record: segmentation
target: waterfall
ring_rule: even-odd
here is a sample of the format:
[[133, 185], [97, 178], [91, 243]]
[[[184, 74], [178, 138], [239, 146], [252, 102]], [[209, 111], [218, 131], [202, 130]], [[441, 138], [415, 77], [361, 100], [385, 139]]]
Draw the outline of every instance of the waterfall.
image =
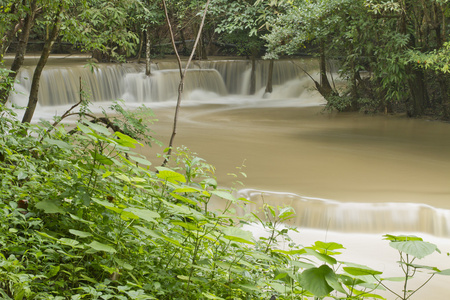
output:
[[[80, 63], [76, 64], [64, 65], [62, 60], [60, 65], [52, 64], [44, 68], [40, 84], [38, 106], [51, 106], [72, 104], [78, 102], [80, 95], [80, 77], [82, 87], [92, 102], [107, 102], [122, 99], [126, 102], [141, 103], [161, 102], [176, 99], [180, 77], [176, 62], [162, 61], [152, 64], [152, 75], [148, 76], [144, 75], [144, 65], [132, 63], [120, 64], [98, 64], [92, 71]], [[250, 60], [219, 60], [215, 61], [194, 61], [186, 75], [183, 98], [187, 100], [201, 98], [209, 99], [231, 95], [247, 95], [249, 91], [251, 64]], [[273, 75], [274, 95], [286, 98], [298, 98], [304, 90], [312, 86], [310, 81], [300, 69], [290, 61], [280, 61], [275, 62]], [[34, 66], [24, 66], [19, 73], [18, 81], [15, 85], [16, 93], [10, 96], [10, 101], [25, 107], [28, 98]], [[256, 68], [256, 78], [257, 96], [261, 96], [267, 81], [269, 61], [257, 61]], [[316, 61], [301, 60], [302, 68], [310, 70], [316, 68]]]
[[309, 228], [342, 232], [375, 233], [383, 233], [395, 231], [402, 232], [422, 232], [445, 237], [450, 236], [450, 210], [435, 208], [426, 204], [410, 203], [365, 203], [343, 202], [299, 196], [291, 193], [281, 193], [247, 189], [239, 191], [239, 196], [251, 201], [246, 207], [253, 212], [260, 210], [264, 203], [282, 207], [289, 206], [295, 210], [295, 218], [289, 220], [287, 224], [305, 228]]

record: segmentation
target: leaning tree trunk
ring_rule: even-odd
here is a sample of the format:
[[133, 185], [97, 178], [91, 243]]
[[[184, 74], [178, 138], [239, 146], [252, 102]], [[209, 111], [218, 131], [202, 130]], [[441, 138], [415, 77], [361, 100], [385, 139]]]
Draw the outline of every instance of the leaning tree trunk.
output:
[[329, 82], [327, 74], [326, 62], [326, 58], [325, 51], [323, 43], [322, 43], [320, 47], [320, 86], [318, 89], [321, 94], [325, 99], [333, 94], [333, 90], [330, 83]]
[[6, 32], [1, 40], [0, 55], [0, 61], [2, 61], [4, 56], [8, 50], [9, 46], [10, 46], [15, 35], [24, 25], [24, 19], [20, 18], [16, 24]]
[[150, 26], [148, 26], [146, 30], [146, 69], [145, 73], [147, 76], [151, 75], [151, 56], [150, 58], [151, 50], [151, 41]]
[[58, 12], [57, 12], [51, 33], [50, 32], [49, 37], [45, 42], [44, 47], [42, 51], [41, 56], [35, 69], [32, 82], [28, 104], [24, 115], [21, 123], [29, 123], [33, 117], [34, 113], [38, 100], [38, 94], [40, 78], [44, 67], [47, 61], [51, 51], [53, 45], [58, 35], [61, 21], [60, 13], [62, 9], [61, 5]]
[[275, 60], [271, 59], [269, 65], [269, 69], [267, 82], [266, 86], [265, 93], [272, 93], [273, 89], [273, 71], [274, 61]]
[[[11, 67], [11, 72], [9, 74], [11, 84], [15, 81], [17, 74], [19, 70], [23, 64], [27, 46], [30, 33], [32, 27], [34, 22], [36, 11], [37, 4], [37, 0], [35, 0], [30, 3], [30, 10], [25, 17], [22, 29], [22, 32], [19, 38], [19, 41], [14, 60]], [[9, 96], [10, 86], [0, 92], [0, 103], [5, 104]]]

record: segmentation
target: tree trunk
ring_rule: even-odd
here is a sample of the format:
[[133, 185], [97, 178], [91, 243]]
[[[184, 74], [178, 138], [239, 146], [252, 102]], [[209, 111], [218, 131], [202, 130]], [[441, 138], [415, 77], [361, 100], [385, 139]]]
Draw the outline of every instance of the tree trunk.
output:
[[0, 61], [2, 61], [4, 56], [6, 53], [10, 45], [11, 44], [15, 34], [23, 27], [24, 23], [24, 19], [20, 19], [15, 25], [15, 26], [6, 32], [3, 37], [1, 41], [0, 57]]
[[425, 82], [424, 75], [423, 71], [421, 70], [412, 69], [412, 67], [407, 67], [407, 73], [411, 76], [408, 80], [408, 83], [411, 95], [413, 107], [413, 112], [412, 110], [411, 115], [416, 117], [421, 115], [424, 113], [426, 105], [428, 102], [428, 95]]
[[442, 110], [443, 116], [441, 117], [445, 120], [449, 120], [450, 118], [450, 104], [448, 90], [447, 84], [448, 80], [446, 75], [444, 74], [438, 74], [439, 78], [438, 81], [439, 81], [441, 96], [441, 100]]
[[251, 70], [250, 85], [250, 89], [249, 93], [250, 95], [254, 95], [256, 92], [256, 59], [255, 54], [252, 54], [251, 61]]
[[141, 30], [140, 38], [140, 42], [139, 49], [137, 56], [137, 63], [140, 64], [141, 60], [142, 53], [143, 49], [144, 39], [144, 32], [145, 31]]
[[146, 30], [146, 69], [145, 73], [147, 76], [151, 75], [151, 56], [150, 58], [151, 50], [151, 40], [150, 27], [148, 26]]
[[[33, 0], [30, 4], [30, 9], [25, 18], [23, 23], [22, 32], [19, 38], [19, 41], [14, 60], [11, 67], [11, 71], [8, 76], [11, 78], [10, 82], [14, 82], [15, 79], [19, 70], [23, 64], [30, 32], [33, 25], [36, 13], [37, 0]], [[5, 104], [9, 96], [10, 86], [0, 92], [0, 103]]]
[[320, 50], [320, 83], [323, 93], [328, 96], [332, 94], [333, 90], [329, 82], [327, 75], [326, 61], [326, 57], [324, 47], [325, 46], [321, 45]]
[[320, 83], [316, 82], [315, 80], [315, 83], [316, 87], [319, 92], [325, 99], [330, 96], [334, 94], [335, 94], [329, 82], [327, 75], [326, 61], [326, 57], [324, 48], [323, 43], [322, 43], [320, 47]]
[[274, 61], [275, 60], [271, 59], [269, 65], [268, 79], [267, 82], [266, 86], [265, 93], [272, 93], [273, 89], [273, 71]]
[[27, 109], [26, 110], [21, 123], [29, 123], [33, 117], [34, 113], [38, 100], [38, 94], [40, 78], [44, 67], [47, 61], [51, 51], [51, 49], [58, 35], [61, 21], [61, 17], [60, 15], [62, 8], [61, 3], [58, 11], [57, 11], [54, 23], [49, 37], [45, 42], [44, 47], [42, 51], [41, 56], [34, 72]]
[[183, 46], [181, 53], [184, 57], [185, 56], [189, 55], [187, 46], [184, 34], [184, 30], [182, 29], [180, 29], [180, 36], [182, 44], [182, 48]]
[[200, 33], [200, 38], [198, 42], [198, 45], [196, 49], [196, 58], [199, 60], [206, 60], [207, 58], [203, 38], [203, 33], [201, 32], [199, 33], [199, 29], [197, 24], [194, 24], [193, 29], [196, 36]]

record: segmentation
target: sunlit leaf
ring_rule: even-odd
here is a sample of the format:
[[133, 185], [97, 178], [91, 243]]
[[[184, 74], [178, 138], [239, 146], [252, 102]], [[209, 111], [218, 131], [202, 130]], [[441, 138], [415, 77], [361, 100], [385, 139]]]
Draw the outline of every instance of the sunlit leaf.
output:
[[168, 168], [162, 167], [157, 167], [158, 172], [157, 177], [161, 179], [172, 183], [176, 183], [180, 182], [182, 183], [186, 182], [186, 178], [183, 175], [176, 172]]
[[118, 137], [117, 143], [121, 145], [126, 147], [135, 148], [136, 146], [136, 144], [138, 144], [142, 146], [142, 144], [127, 135], [123, 134], [120, 132], [115, 132], [114, 135]]
[[404, 241], [423, 241], [423, 239], [419, 237], [415, 236], [399, 235], [396, 236], [396, 235], [385, 234], [384, 236], [383, 234], [384, 240], [395, 241], [399, 241], [397, 242]]

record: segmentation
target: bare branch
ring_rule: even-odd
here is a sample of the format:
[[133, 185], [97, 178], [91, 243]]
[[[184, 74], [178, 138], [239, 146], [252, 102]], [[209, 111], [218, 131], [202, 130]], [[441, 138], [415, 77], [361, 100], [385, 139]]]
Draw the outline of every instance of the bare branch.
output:
[[178, 51], [176, 47], [174, 35], [172, 29], [169, 18], [166, 4], [165, 0], [162, 0], [165, 12], [166, 20], [169, 27], [171, 38], [172, 45], [177, 58], [180, 74], [180, 82], [178, 88], [178, 95], [173, 124], [173, 129], [169, 144], [169, 149], [166, 157], [161, 166], [165, 166], [168, 162], [170, 158], [172, 150], [173, 144], [174, 139], [177, 132], [177, 128], [178, 116], [181, 103], [181, 97], [183, 92], [184, 84], [184, 79], [190, 63], [193, 57], [198, 43], [200, 39], [210, 0], [207, 0], [204, 10], [201, 23], [199, 29], [191, 54], [185, 66], [184, 70], [182, 70], [182, 65], [180, 57]]

